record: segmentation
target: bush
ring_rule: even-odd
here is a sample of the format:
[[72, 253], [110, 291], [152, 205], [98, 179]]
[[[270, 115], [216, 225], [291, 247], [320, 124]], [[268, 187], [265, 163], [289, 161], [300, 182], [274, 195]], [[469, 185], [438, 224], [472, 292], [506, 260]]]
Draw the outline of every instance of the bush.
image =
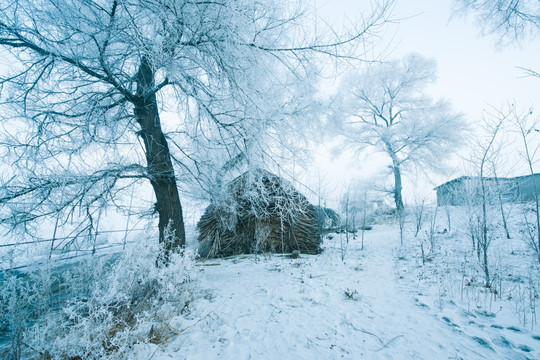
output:
[[9, 359], [30, 358], [55, 359], [100, 359], [104, 358], [125, 359], [150, 351], [151, 345], [165, 341], [176, 333], [171, 324], [171, 319], [176, 318], [189, 302], [192, 294], [193, 257], [191, 253], [174, 254], [168, 267], [155, 266], [159, 250], [157, 242], [149, 239], [140, 239], [135, 246], [127, 250], [123, 254], [94, 257], [78, 263], [60, 267], [48, 262], [24, 274], [11, 273], [3, 281], [0, 292], [1, 327], [11, 334], [11, 344], [0, 350], [0, 357]]

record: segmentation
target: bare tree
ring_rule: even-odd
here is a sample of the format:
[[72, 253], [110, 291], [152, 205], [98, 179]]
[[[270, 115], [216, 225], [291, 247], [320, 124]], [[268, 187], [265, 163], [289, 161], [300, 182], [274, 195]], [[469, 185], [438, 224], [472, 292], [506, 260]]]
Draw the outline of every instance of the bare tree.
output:
[[[460, 195], [463, 196], [463, 200], [462, 204], [464, 205], [466, 215], [464, 219], [465, 221], [463, 225], [464, 228], [471, 241], [472, 251], [476, 252], [478, 260], [480, 261], [480, 252], [479, 241], [481, 229], [481, 217], [479, 209], [478, 193], [479, 186], [476, 178], [468, 178], [466, 183], [464, 185]], [[459, 191], [458, 189], [453, 191]]]
[[372, 215], [372, 211], [369, 206], [368, 199], [368, 193], [370, 189], [365, 184], [361, 187], [359, 200], [361, 204], [360, 216], [361, 228], [361, 250], [365, 249], [364, 248], [365, 232], [368, 226], [368, 221]]
[[[436, 204], [434, 209], [428, 216], [429, 228], [426, 232], [427, 237], [429, 241], [430, 247], [430, 252], [432, 255], [435, 251], [436, 241], [436, 225], [437, 225], [439, 205], [437, 204]], [[424, 254], [423, 243], [421, 243], [423, 258], [423, 263], [425, 263]]]
[[478, 176], [477, 181], [473, 180], [470, 185], [471, 187], [473, 206], [479, 206], [480, 210], [472, 217], [470, 229], [474, 244], [474, 240], [476, 237], [477, 254], [485, 276], [486, 285], [491, 287], [491, 280], [488, 251], [493, 239], [497, 236], [490, 224], [491, 220], [489, 214], [491, 205], [495, 202], [492, 198], [497, 194], [493, 192], [493, 188], [497, 188], [497, 182], [488, 177], [489, 165], [493, 165], [496, 159], [500, 154], [502, 150], [504, 141], [502, 143], [497, 141], [507, 121], [507, 117], [498, 117], [497, 115], [487, 114], [483, 121], [486, 134], [485, 138], [479, 138], [477, 142], [473, 161], [478, 168]]
[[341, 131], [349, 147], [358, 150], [368, 147], [387, 154], [390, 160], [394, 181], [393, 194], [398, 214], [404, 211], [402, 192], [402, 171], [415, 167], [434, 168], [460, 143], [462, 130], [464, 125], [461, 115], [454, 113], [447, 102], [434, 100], [426, 94], [426, 86], [435, 81], [435, 62], [414, 54], [397, 61], [372, 65], [365, 72], [350, 74], [341, 85], [339, 108], [336, 116], [341, 125]]
[[487, 210], [488, 196], [486, 186], [485, 173], [485, 168], [488, 161], [488, 156], [495, 140], [497, 133], [501, 126], [503, 121], [502, 120], [493, 128], [492, 136], [484, 150], [480, 163], [480, 176], [481, 196], [482, 216], [481, 227], [482, 225], [481, 236], [479, 242], [483, 255], [483, 268], [486, 279], [486, 284], [490, 284], [490, 276], [488, 262], [488, 249], [492, 239], [488, 234]]
[[498, 201], [501, 217], [503, 223], [503, 227], [505, 231], [507, 240], [511, 238], [507, 222], [507, 214], [504, 208], [504, 201], [503, 196], [505, 195], [504, 192], [508, 190], [501, 182], [497, 174], [496, 166], [495, 162], [492, 162], [492, 169], [496, 187], [496, 194]]
[[[289, 114], [281, 109], [294, 102], [296, 94], [287, 91], [290, 83], [317, 72], [314, 57], [353, 58], [358, 55], [358, 46], [386, 22], [392, 1], [384, 2], [352, 33], [337, 35], [329, 27], [314, 26], [315, 32], [304, 31], [314, 19], [306, 9], [291, 8], [286, 1], [263, 3], [247, 1], [224, 1], [151, 0], [131, 1], [1, 0], [0, 5], [0, 51], [11, 67], [0, 79], [4, 150], [8, 156], [5, 162], [16, 164], [3, 177], [0, 187], [1, 223], [26, 228], [32, 221], [62, 214], [64, 224], [76, 214], [79, 229], [93, 230], [94, 207], [114, 204], [120, 191], [136, 182], [149, 181], [155, 198], [154, 210], [159, 216], [159, 237], [165, 256], [185, 245], [184, 221], [178, 186], [188, 176], [200, 181], [198, 170], [203, 167], [208, 149], [219, 150], [225, 165], [231, 159], [242, 158], [253, 146], [255, 134], [261, 134], [274, 119], [286, 118]], [[172, 231], [172, 241], [166, 241], [164, 231], [168, 225]], [[166, 111], [176, 114], [170, 119], [162, 118]]]
[[415, 239], [418, 235], [418, 234], [422, 228], [425, 218], [424, 220], [425, 206], [425, 197], [420, 198], [416, 197], [415, 198], [415, 205], [413, 210], [415, 229]]

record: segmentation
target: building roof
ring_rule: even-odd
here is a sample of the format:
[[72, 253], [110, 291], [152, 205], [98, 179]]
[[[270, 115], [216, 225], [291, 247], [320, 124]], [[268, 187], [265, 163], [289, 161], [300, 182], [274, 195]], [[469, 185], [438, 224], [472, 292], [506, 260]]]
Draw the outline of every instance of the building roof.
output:
[[464, 180], [471, 179], [475, 179], [478, 177], [465, 176], [461, 176], [461, 177], [448, 181], [432, 189], [435, 190], [442, 187], [451, 185], [452, 184], [460, 182]]
[[[461, 182], [465, 180], [472, 180], [480, 178], [477, 176], [462, 176], [455, 179], [446, 182], [432, 189], [436, 190], [442, 187], [448, 186], [457, 183]], [[508, 181], [524, 179], [533, 176], [531, 175], [521, 175], [523, 176], [511, 177], [487, 177], [483, 179], [489, 180]], [[536, 176], [540, 176], [540, 173], [535, 173], [532, 175]]]

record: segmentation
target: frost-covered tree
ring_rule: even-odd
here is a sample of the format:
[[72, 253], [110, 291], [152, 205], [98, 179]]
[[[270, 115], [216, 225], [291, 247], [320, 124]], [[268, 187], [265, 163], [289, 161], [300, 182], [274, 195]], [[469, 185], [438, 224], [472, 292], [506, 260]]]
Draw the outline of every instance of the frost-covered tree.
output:
[[462, 178], [463, 191], [456, 190], [464, 207], [466, 214], [466, 221], [465, 228], [471, 240], [472, 247], [476, 252], [477, 258], [484, 274], [486, 285], [491, 286], [493, 278], [489, 255], [491, 245], [495, 239], [509, 238], [509, 233], [506, 221], [508, 215], [504, 205], [506, 201], [511, 200], [510, 193], [516, 190], [511, 182], [504, 178], [499, 178], [498, 174], [505, 156], [505, 150], [509, 143], [508, 132], [509, 117], [494, 109], [484, 112], [482, 120], [478, 122], [479, 128], [468, 152], [470, 168], [468, 172], [476, 176]]
[[[521, 42], [526, 39], [536, 39], [540, 33], [540, 1], [536, 0], [455, 0], [456, 8], [457, 13], [464, 14], [473, 13], [476, 17], [478, 25], [482, 30], [483, 34], [495, 36], [499, 45], [507, 45]], [[521, 68], [529, 75], [535, 77], [540, 78], [540, 74], [537, 69], [527, 68]]]
[[478, 149], [475, 153], [478, 157], [478, 161], [479, 175], [478, 179], [479, 191], [479, 196], [481, 211], [478, 220], [479, 227], [478, 232], [477, 245], [482, 254], [481, 261], [482, 267], [484, 272], [487, 285], [491, 285], [491, 280], [489, 268], [488, 251], [491, 243], [495, 236], [491, 232], [490, 220], [488, 220], [490, 199], [493, 195], [488, 192], [487, 178], [486, 174], [489, 163], [494, 163], [493, 158], [496, 158], [500, 152], [501, 147], [496, 144], [497, 135], [502, 129], [504, 125], [506, 118], [491, 120], [484, 119], [485, 127], [488, 133], [486, 138], [483, 142], [480, 140], [477, 145]]
[[397, 61], [373, 64], [364, 71], [349, 74], [342, 83], [335, 118], [340, 124], [340, 132], [345, 138], [346, 146], [358, 151], [368, 148], [385, 153], [390, 160], [394, 183], [392, 191], [397, 209], [400, 214], [404, 208], [402, 196], [402, 172], [415, 167], [428, 168], [437, 168], [458, 145], [462, 137], [464, 123], [461, 115], [453, 112], [448, 102], [440, 100], [435, 101], [426, 93], [426, 87], [435, 81], [436, 69], [435, 62], [414, 54]]
[[540, 2], [536, 0], [455, 0], [458, 12], [464, 13], [471, 12], [475, 14], [479, 25], [485, 34], [497, 36], [500, 42], [509, 42], [526, 37], [535, 38], [540, 32]]
[[[271, 124], [299, 112], [291, 106], [299, 97], [290, 85], [317, 73], [316, 65], [322, 58], [355, 58], [364, 41], [386, 22], [391, 1], [382, 3], [353, 31], [339, 35], [327, 26], [317, 25], [314, 14], [298, 4], [282, 1], [215, 0], [207, 1], [177, 0], [0, 0], [0, 58], [3, 62], [0, 89], [3, 170], [0, 187], [0, 223], [30, 230], [29, 223], [52, 216], [60, 219], [60, 224], [75, 223], [75, 235], [93, 230], [96, 214], [102, 207], [119, 201], [119, 192], [135, 183], [149, 182], [155, 197], [154, 211], [159, 215], [159, 238], [167, 254], [185, 244], [184, 222], [178, 186], [188, 178], [203, 183], [199, 171], [209, 163], [218, 164], [225, 171], [252, 149]], [[167, 227], [174, 236], [167, 242], [164, 232]]]

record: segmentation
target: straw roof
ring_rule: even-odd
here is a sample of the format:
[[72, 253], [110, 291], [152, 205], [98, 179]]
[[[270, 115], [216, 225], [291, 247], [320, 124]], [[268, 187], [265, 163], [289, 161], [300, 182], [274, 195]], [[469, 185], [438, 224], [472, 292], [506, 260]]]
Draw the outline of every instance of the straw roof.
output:
[[210, 204], [197, 224], [199, 232], [199, 254], [203, 257], [214, 257], [263, 252], [282, 253], [290, 253], [295, 250], [308, 254], [320, 253], [321, 236], [317, 222], [317, 215], [315, 207], [287, 181], [265, 170], [257, 169], [243, 174], [234, 180], [228, 185], [226, 199], [218, 204]]

